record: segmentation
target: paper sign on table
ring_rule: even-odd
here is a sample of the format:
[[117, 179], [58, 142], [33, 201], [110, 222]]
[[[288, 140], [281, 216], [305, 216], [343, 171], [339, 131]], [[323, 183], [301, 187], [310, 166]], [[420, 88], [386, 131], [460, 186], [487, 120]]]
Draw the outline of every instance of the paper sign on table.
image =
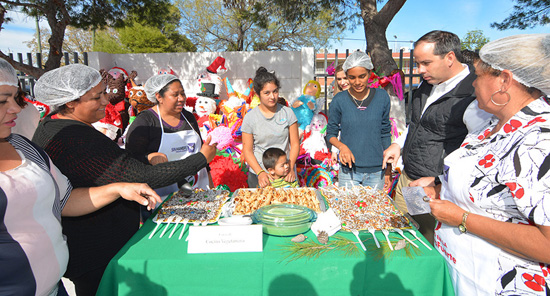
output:
[[408, 212], [412, 215], [417, 215], [430, 213], [431, 209], [428, 202], [425, 201], [426, 193], [422, 187], [402, 187], [402, 193], [406, 203]]
[[188, 245], [188, 253], [220, 253], [243, 252], [263, 252], [263, 238], [262, 225], [246, 225], [244, 226], [210, 226], [206, 227], [200, 226], [192, 226], [189, 228]]

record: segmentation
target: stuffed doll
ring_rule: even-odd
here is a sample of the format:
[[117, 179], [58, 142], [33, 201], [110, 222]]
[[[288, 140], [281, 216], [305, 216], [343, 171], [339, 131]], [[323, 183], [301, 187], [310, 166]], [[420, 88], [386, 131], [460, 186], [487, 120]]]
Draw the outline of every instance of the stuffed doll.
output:
[[198, 117], [198, 123], [202, 138], [206, 139], [207, 132], [213, 128], [210, 123], [210, 115], [215, 114], [217, 107], [216, 102], [212, 97], [201, 96], [197, 95], [197, 99], [195, 103], [195, 112]]
[[310, 123], [313, 116], [317, 108], [316, 100], [319, 96], [321, 91], [320, 85], [317, 81], [311, 80], [305, 85], [303, 92], [303, 94], [295, 100], [292, 104], [292, 108], [297, 118], [299, 126], [299, 130], [302, 135], [303, 132]]
[[206, 68], [206, 71], [199, 73], [197, 77], [197, 85], [200, 91], [201, 92], [196, 95], [200, 96], [204, 96], [214, 98], [218, 98], [221, 90], [222, 84], [222, 80], [219, 75], [225, 73], [226, 70], [225, 65], [225, 59], [221, 57], [217, 57], [211, 65]]
[[106, 95], [109, 102], [105, 109], [105, 117], [93, 125], [99, 130], [110, 138], [115, 141], [121, 136], [129, 123], [129, 113], [128, 115], [129, 102], [125, 101], [126, 95], [126, 86], [128, 82], [128, 78], [134, 79], [138, 73], [134, 71], [127, 77], [121, 74], [115, 78], [110, 74], [102, 69], [100, 71], [102, 74], [103, 80], [107, 85]]
[[331, 158], [331, 153], [328, 151], [325, 139], [326, 133], [326, 128], [328, 120], [326, 115], [322, 113], [314, 115], [309, 126], [304, 134], [304, 138], [300, 146], [300, 155], [306, 154], [312, 159], [317, 160], [321, 162], [325, 160]]
[[130, 80], [132, 87], [128, 91], [128, 100], [131, 106], [129, 108], [129, 113], [130, 117], [129, 124], [131, 124], [138, 114], [154, 106], [154, 103], [150, 101], [147, 97], [143, 86], [137, 86], [132, 78]]

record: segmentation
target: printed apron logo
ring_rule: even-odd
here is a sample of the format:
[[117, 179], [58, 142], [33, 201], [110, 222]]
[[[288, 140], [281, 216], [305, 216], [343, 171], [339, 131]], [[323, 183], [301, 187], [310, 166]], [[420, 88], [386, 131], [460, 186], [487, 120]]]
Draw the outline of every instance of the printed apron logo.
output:
[[187, 151], [188, 151], [188, 147], [186, 146], [183, 146], [179, 147], [175, 147], [171, 148], [171, 152], [178, 153], [183, 153]]

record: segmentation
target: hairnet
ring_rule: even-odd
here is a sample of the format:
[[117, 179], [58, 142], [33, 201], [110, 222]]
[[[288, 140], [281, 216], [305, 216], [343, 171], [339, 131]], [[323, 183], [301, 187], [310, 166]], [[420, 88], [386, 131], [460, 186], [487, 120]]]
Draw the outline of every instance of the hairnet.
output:
[[144, 86], [144, 90], [146, 94], [148, 99], [152, 102], [157, 103], [156, 94], [164, 87], [171, 82], [175, 80], [178, 80], [178, 77], [174, 75], [168, 74], [163, 74], [159, 75], [156, 75], [149, 78], [146, 82]]
[[343, 69], [346, 73], [349, 69], [356, 67], [362, 67], [368, 70], [372, 70], [374, 68], [371, 59], [366, 53], [358, 51], [354, 52], [348, 56], [343, 65]]
[[507, 37], [490, 42], [483, 46], [479, 53], [481, 60], [497, 70], [509, 70], [513, 75], [515, 80], [523, 84], [528, 87], [534, 87], [548, 95], [550, 91], [550, 34], [526, 34]]
[[18, 87], [18, 80], [16, 72], [14, 68], [5, 60], [1, 58], [0, 59], [0, 85], [5, 85]]
[[36, 100], [48, 105], [54, 109], [67, 103], [76, 100], [101, 82], [102, 78], [100, 72], [93, 68], [82, 64], [72, 64], [49, 71], [42, 75], [36, 83], [34, 90]]

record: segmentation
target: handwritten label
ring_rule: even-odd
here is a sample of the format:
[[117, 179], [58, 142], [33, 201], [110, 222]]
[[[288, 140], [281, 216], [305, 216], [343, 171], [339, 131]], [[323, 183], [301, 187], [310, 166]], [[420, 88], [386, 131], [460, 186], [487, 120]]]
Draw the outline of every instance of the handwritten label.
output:
[[220, 253], [243, 252], [263, 252], [263, 240], [262, 225], [246, 225], [244, 226], [192, 226], [189, 228], [188, 245], [188, 254], [199, 253]]

